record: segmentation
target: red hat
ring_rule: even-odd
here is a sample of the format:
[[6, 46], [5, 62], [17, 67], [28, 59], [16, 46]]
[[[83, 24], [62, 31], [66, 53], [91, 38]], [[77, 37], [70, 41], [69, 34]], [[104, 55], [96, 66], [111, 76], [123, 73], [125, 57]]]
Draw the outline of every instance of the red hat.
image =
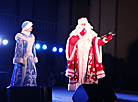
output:
[[81, 17], [83, 18], [78, 19], [78, 25], [82, 25], [80, 24], [85, 23], [87, 24], [88, 22], [87, 17]]

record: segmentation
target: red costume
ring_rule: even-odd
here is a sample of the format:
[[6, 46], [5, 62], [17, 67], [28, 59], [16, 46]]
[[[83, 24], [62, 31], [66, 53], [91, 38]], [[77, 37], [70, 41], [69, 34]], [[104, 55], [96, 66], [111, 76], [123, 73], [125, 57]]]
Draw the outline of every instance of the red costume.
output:
[[[109, 35], [111, 36], [105, 37], [102, 39], [99, 37], [97, 37], [97, 33], [92, 30], [92, 27], [88, 22], [86, 18], [82, 18], [78, 20], [78, 25], [75, 30], [72, 31], [69, 38], [68, 38], [66, 47], [66, 51], [67, 65], [66, 76], [70, 78], [69, 79], [68, 90], [76, 90], [77, 87], [81, 84], [98, 84], [98, 79], [105, 77], [105, 74], [103, 70], [102, 59], [102, 57], [101, 46], [108, 42], [108, 41], [112, 39], [112, 34]], [[83, 26], [83, 28], [79, 26], [84, 23], [87, 24]]]

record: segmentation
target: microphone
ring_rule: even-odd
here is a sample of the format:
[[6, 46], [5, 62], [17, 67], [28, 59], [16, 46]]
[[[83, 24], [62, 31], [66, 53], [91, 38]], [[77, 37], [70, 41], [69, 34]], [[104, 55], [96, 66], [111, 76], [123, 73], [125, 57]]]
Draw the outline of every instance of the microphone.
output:
[[86, 29], [84, 27], [83, 29], [80, 33], [81, 37], [82, 36], [86, 33]]
[[83, 30], [83, 36], [86, 32], [86, 29], [84, 27]]

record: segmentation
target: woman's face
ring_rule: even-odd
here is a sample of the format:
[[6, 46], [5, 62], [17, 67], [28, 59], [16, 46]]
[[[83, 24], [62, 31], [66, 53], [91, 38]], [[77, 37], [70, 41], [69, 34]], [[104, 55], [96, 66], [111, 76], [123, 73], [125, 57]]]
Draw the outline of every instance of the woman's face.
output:
[[28, 29], [24, 31], [30, 32], [34, 29], [33, 28], [32, 26]]
[[29, 29], [30, 33], [33, 29], [32, 25]]

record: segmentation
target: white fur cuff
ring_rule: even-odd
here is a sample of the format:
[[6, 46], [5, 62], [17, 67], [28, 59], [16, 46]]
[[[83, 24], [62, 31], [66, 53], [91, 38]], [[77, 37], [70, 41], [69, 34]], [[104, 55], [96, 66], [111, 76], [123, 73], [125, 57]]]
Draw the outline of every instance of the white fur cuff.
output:
[[97, 78], [100, 79], [104, 77], [105, 77], [105, 73], [102, 69], [101, 71], [97, 71]]
[[72, 69], [67, 69], [66, 72], [65, 76], [66, 75], [68, 77], [72, 76], [73, 78], [75, 71]]
[[105, 43], [109, 42], [104, 40], [106, 39], [106, 38], [104, 36], [103, 41]]
[[97, 75], [105, 73], [103, 70], [99, 70], [101, 71], [97, 71]]
[[14, 58], [13, 60], [13, 64], [18, 63], [23, 63], [23, 58]]
[[77, 86], [76, 88], [76, 84], [68, 84], [68, 90], [76, 90]]
[[36, 57], [32, 60], [36, 63], [38, 62], [38, 58]]
[[98, 74], [97, 79], [101, 79], [105, 77], [105, 74], [101, 74], [103, 75], [99, 75]]

